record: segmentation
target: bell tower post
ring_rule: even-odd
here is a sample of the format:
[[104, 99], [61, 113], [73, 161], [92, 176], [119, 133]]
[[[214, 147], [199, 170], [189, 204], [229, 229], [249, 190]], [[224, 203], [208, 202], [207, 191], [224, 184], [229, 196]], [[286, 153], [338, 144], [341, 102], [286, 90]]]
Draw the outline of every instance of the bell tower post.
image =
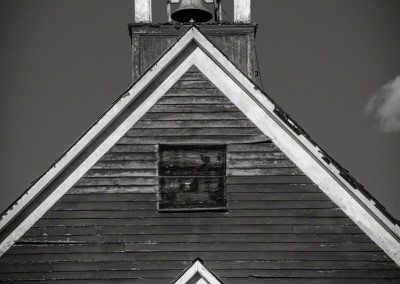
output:
[[234, 21], [230, 22], [223, 20], [221, 14], [223, 1], [219, 0], [164, 0], [165, 4], [165, 10], [169, 19], [167, 23], [153, 23], [152, 18], [152, 0], [135, 0], [135, 22], [128, 25], [129, 29], [132, 46], [132, 75], [134, 82], [173, 45], [190, 27], [195, 26], [218, 48], [245, 74], [250, 78], [254, 80], [255, 72], [255, 37], [257, 26], [256, 24], [251, 23], [251, 0], [234, 0]]

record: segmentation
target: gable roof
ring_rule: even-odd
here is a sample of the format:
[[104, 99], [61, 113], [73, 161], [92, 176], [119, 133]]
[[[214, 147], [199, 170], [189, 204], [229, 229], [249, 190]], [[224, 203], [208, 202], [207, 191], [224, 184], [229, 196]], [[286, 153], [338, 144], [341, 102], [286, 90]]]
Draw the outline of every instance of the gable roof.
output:
[[188, 283], [198, 274], [200, 279], [195, 282], [197, 284], [223, 284], [222, 281], [217, 278], [210, 270], [205, 267], [202, 260], [198, 258], [193, 261], [193, 264], [184, 271], [173, 284], [184, 284]]
[[0, 221], [0, 256], [6, 252], [12, 245], [19, 238], [105, 154], [166, 92], [193, 64], [218, 88], [314, 182], [373, 240], [398, 264], [400, 264], [400, 229], [398, 223], [353, 178], [331, 158], [278, 106], [249, 79], [234, 66], [196, 27], [192, 27], [123, 95], [104, 114], [49, 170], [32, 185], [2, 217]]

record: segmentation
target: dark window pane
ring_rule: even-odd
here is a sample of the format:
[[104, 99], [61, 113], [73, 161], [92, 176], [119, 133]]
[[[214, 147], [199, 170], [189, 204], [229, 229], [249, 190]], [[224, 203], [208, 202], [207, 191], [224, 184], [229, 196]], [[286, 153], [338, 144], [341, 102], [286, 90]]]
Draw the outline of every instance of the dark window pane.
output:
[[226, 152], [225, 147], [221, 146], [165, 146], [160, 146], [160, 153], [159, 176], [225, 176]]
[[159, 161], [159, 210], [194, 210], [198, 209], [211, 210], [217, 210], [226, 209], [225, 177], [226, 169], [226, 146], [171, 146], [160, 146], [159, 151], [160, 156]]

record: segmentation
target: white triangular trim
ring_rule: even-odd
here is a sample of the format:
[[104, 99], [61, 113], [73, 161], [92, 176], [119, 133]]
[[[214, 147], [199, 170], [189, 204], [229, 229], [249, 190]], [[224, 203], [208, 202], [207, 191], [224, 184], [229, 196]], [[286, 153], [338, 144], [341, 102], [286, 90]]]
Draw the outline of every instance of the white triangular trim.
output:
[[84, 162], [42, 203], [0, 244], [0, 256], [20, 237], [74, 184], [125, 134], [188, 69], [193, 64], [218, 88], [265, 134], [314, 182], [362, 229], [400, 266], [400, 244], [399, 240], [400, 232], [398, 225], [393, 223], [380, 211], [376, 208], [374, 202], [368, 199], [341, 177], [339, 169], [325, 162], [319, 148], [314, 145], [303, 135], [298, 135], [279, 117], [274, 113], [275, 105], [213, 45], [195, 28], [192, 28], [131, 88], [126, 96], [122, 97], [40, 180], [25, 194], [0, 222], [0, 230], [7, 224], [61, 171], [117, 117], [193, 40], [197, 43], [198, 47], [184, 59], [182, 63], [174, 69], [168, 77]]
[[222, 284], [222, 282], [217, 279], [203, 264], [200, 260], [196, 260], [192, 265], [192, 266], [188, 268], [178, 280], [177, 280], [172, 284], [185, 284], [189, 282], [196, 274], [199, 274], [202, 278], [195, 284], [200, 284], [204, 283], [209, 284]]
[[[127, 93], [127, 94], [119, 99], [113, 106], [65, 155], [34, 184], [2, 217], [0, 224], [0, 230], [4, 228], [32, 200], [67, 166], [120, 114], [128, 105], [138, 97], [141, 93], [193, 40], [194, 36], [193, 29], [191, 29], [149, 70], [145, 73]], [[193, 64], [193, 53], [188, 56], [163, 82], [117, 129], [65, 180], [26, 218], [0, 243], [0, 257], [46, 212], [106, 153], [156, 102]]]
[[41, 177], [35, 183], [2, 217], [1, 215], [0, 226], [0, 230], [6, 225], [47, 185], [56, 177], [58, 173], [64, 169], [89, 143], [95, 139], [98, 134], [124, 110], [126, 106], [134, 100], [146, 86], [148, 86], [155, 77], [160, 74], [165, 67], [193, 40], [193, 30], [189, 30], [150, 70], [143, 75], [133, 87], [129, 90], [127, 95], [121, 98], [113, 105], [111, 109], [107, 111], [101, 119], [92, 127], [88, 131], [70, 150], [66, 152], [60, 160]]
[[206, 54], [197, 54], [195, 64], [202, 73], [218, 88], [267, 136], [326, 194], [377, 244], [400, 266], [400, 228], [390, 220], [376, 207], [375, 203], [358, 190], [354, 189], [340, 174], [340, 170], [333, 165], [325, 162], [322, 151], [303, 135], [296, 134], [280, 117], [275, 114], [275, 104], [271, 101], [212, 44], [200, 32], [195, 29], [195, 38]]

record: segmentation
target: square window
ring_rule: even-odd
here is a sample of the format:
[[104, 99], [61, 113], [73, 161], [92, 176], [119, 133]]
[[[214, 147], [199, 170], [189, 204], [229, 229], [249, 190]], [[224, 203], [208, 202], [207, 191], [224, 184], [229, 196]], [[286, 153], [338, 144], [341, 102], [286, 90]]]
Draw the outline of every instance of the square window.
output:
[[225, 182], [226, 178], [226, 146], [222, 145], [209, 146], [197, 145], [159, 145], [159, 211], [195, 211], [197, 210], [206, 211], [227, 210]]

